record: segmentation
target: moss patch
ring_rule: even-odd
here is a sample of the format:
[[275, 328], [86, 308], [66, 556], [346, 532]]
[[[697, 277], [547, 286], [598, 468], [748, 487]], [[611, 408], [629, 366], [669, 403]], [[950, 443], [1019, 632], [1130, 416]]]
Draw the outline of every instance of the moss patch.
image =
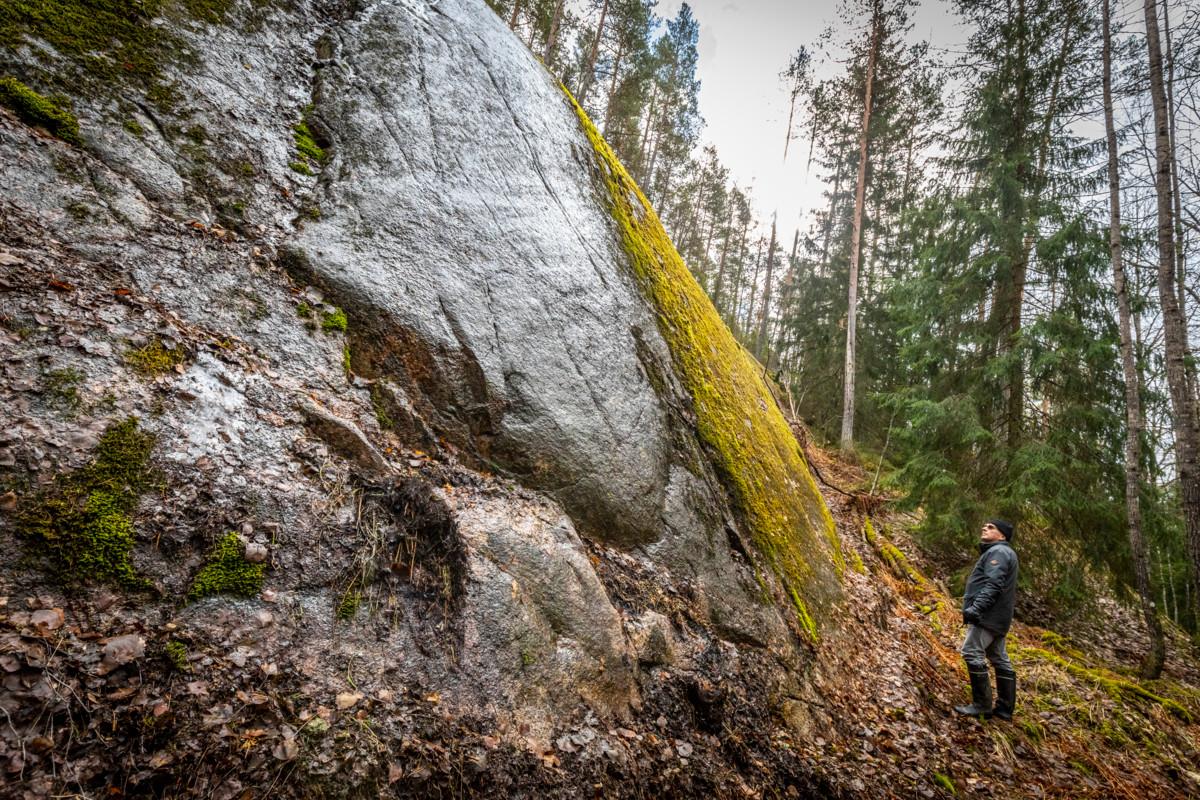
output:
[[326, 150], [318, 144], [307, 122], [307, 116], [311, 110], [310, 106], [304, 110], [304, 118], [292, 127], [294, 144], [297, 156], [289, 165], [295, 172], [310, 176], [315, 174], [326, 160], [328, 155]]
[[40, 127], [62, 140], [77, 145], [81, 144], [78, 121], [72, 112], [56, 101], [42, 96], [24, 84], [12, 77], [2, 77], [0, 81], [0, 103], [9, 108], [23, 121], [32, 126]]
[[144, 378], [153, 378], [174, 371], [176, 366], [185, 362], [187, 357], [183, 348], [178, 346], [173, 349], [168, 349], [161, 341], [156, 339], [141, 348], [132, 348], [125, 353], [124, 357], [127, 364], [138, 374]]
[[171, 640], [164, 646], [164, 653], [166, 657], [175, 669], [181, 672], [190, 672], [191, 668], [188, 659], [188, 651], [186, 645], [177, 640]]
[[159, 76], [158, 58], [168, 40], [168, 33], [151, 22], [161, 8], [161, 0], [142, 0], [138, 2], [113, 2], [109, 0], [5, 0], [0, 6], [0, 39], [14, 46], [21, 41], [42, 40], [50, 44], [57, 53], [80, 64], [88, 74], [111, 83], [121, 83], [131, 76], [151, 82]]
[[79, 384], [83, 381], [84, 376], [82, 372], [74, 368], [63, 368], [43, 371], [41, 385], [43, 397], [47, 405], [61, 412], [68, 417], [73, 417], [79, 410], [82, 404], [78, 389]]
[[193, 600], [217, 594], [228, 594], [245, 597], [253, 597], [261, 592], [264, 579], [265, 564], [247, 561], [244, 556], [244, 547], [237, 532], [229, 532], [209, 551], [207, 564], [196, 574], [187, 598]]
[[321, 326], [324, 331], [331, 332], [335, 331], [346, 332], [348, 329], [348, 320], [343, 310], [335, 307], [333, 311], [323, 313]]
[[798, 445], [762, 377], [760, 367], [736, 341], [674, 247], [650, 205], [580, 106], [567, 94], [596, 153], [596, 164], [609, 196], [610, 207], [642, 293], [657, 313], [659, 330], [670, 347], [677, 371], [693, 401], [699, 431], [750, 530], [756, 547], [792, 596], [803, 628], [816, 630], [810, 611], [831, 601], [838, 592], [833, 573], [845, 568], [833, 520], [811, 476]]
[[362, 593], [356, 584], [352, 584], [339, 598], [335, 611], [336, 619], [344, 621], [349, 621], [355, 617], [362, 602]]
[[17, 531], [33, 553], [41, 558], [49, 574], [64, 583], [77, 584], [91, 580], [115, 584], [132, 589], [148, 588], [148, 582], [136, 574], [130, 559], [135, 535], [131, 515], [140, 495], [149, 487], [152, 477], [148, 464], [155, 439], [153, 435], [139, 430], [137, 420], [130, 418], [109, 428], [102, 437], [92, 462], [86, 466], [57, 480], [54, 488], [36, 498], [27, 510], [18, 517]]
[[1030, 656], [1050, 662], [1062, 668], [1072, 675], [1100, 687], [1114, 699], [1128, 698], [1159, 705], [1182, 721], [1190, 723], [1193, 716], [1182, 706], [1173, 700], [1157, 695], [1137, 683], [1122, 678], [1106, 670], [1088, 668], [1041, 648], [1019, 646], [1015, 651], [1022, 656]]

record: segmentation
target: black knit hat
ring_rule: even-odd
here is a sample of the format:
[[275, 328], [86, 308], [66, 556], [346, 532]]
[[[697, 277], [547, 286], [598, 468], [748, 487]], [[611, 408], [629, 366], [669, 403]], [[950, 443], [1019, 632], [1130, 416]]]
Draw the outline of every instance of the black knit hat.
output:
[[992, 519], [987, 521], [996, 527], [1000, 531], [1007, 541], [1012, 541], [1014, 533], [1014, 528], [1012, 524], [1006, 521], [998, 519]]

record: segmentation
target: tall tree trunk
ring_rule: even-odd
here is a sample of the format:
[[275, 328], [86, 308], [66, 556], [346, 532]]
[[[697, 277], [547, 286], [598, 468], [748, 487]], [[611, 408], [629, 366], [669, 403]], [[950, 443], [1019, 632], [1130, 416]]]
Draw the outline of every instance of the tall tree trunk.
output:
[[515, 0], [510, 18], [508, 23], [508, 27], [515, 31], [522, 3], [521, 0]]
[[758, 252], [754, 261], [754, 270], [749, 289], [750, 291], [749, 304], [744, 319], [739, 327], [743, 334], [748, 334], [752, 329], [753, 322], [756, 305], [759, 275], [762, 267], [763, 255], [763, 239], [759, 237], [758, 244]]
[[733, 232], [733, 226], [735, 210], [734, 204], [731, 203], [729, 220], [725, 229], [717, 277], [712, 297], [715, 305], [719, 313], [723, 313], [723, 297], [722, 297], [727, 255]]
[[856, 335], [858, 279], [868, 153], [868, 131], [871, 113], [874, 72], [882, 31], [882, 15], [881, 0], [874, 0], [872, 16], [872, 34], [865, 77], [864, 104], [859, 142], [859, 157], [850, 255], [846, 328], [846, 343], [844, 369], [844, 391], [840, 447], [844, 451], [849, 451], [853, 447], [855, 401]]
[[557, 43], [563, 9], [565, 4], [565, 0], [558, 0], [555, 6], [548, 35], [546, 44], [543, 55], [543, 62], [548, 68], [551, 63]]
[[757, 355], [762, 356], [763, 348], [768, 344], [767, 333], [770, 315], [770, 305], [772, 297], [772, 283], [776, 242], [776, 220], [773, 214], [771, 233], [767, 259], [763, 302], [760, 321], [754, 343], [754, 350]]
[[1186, 361], [1187, 345], [1186, 329], [1175, 294], [1175, 257], [1169, 123], [1163, 76], [1163, 65], [1155, 0], [1144, 0], [1151, 94], [1156, 132], [1156, 181], [1159, 258], [1157, 281], [1162, 311], [1167, 382], [1171, 399], [1178, 465], [1178, 476], [1189, 556], [1196, 596], [1200, 596], [1200, 464], [1197, 459], [1200, 452], [1194, 407], [1195, 399], [1190, 390]]
[[647, 107], [645, 127], [643, 131], [635, 172], [635, 178], [639, 184], [644, 184], [646, 179], [645, 168], [647, 149], [655, 115], [658, 90], [657, 81], [652, 86], [652, 93]]
[[613, 102], [617, 88], [621, 63], [624, 53], [624, 39], [619, 37], [617, 52], [615, 56], [612, 76], [607, 99], [603, 134], [607, 139], [610, 134], [612, 115]]
[[603, 5], [595, 36], [582, 77], [582, 81], [578, 101], [582, 106], [594, 80], [594, 72], [600, 46], [603, 36], [609, 4], [609, 0], [603, 0]]
[[1140, 385], [1132, 338], [1130, 306], [1122, 257], [1119, 168], [1116, 133], [1113, 118], [1111, 59], [1110, 0], [1102, 0], [1103, 54], [1103, 92], [1105, 125], [1107, 142], [1110, 221], [1109, 240], [1120, 330], [1120, 348], [1125, 389], [1126, 421], [1125, 463], [1127, 524], [1136, 585], [1151, 642], [1142, 664], [1142, 677], [1152, 679], [1160, 677], [1165, 657], [1165, 648], [1162, 626], [1153, 601], [1147, 553], [1142, 531], [1140, 501], [1141, 479], [1141, 433], [1144, 426], [1140, 400]]
[[[1166, 96], [1168, 113], [1174, 207], [1176, 243], [1176, 268], [1177, 294], [1181, 317], [1186, 321], [1188, 317], [1186, 300], [1187, 292], [1186, 265], [1186, 254], [1184, 248], [1183, 213], [1178, 160], [1174, 90], [1175, 57], [1172, 43], [1168, 0], [1163, 0], [1162, 4], [1165, 47], [1164, 57], [1166, 66]], [[1191, 356], [1189, 342], [1187, 363], [1190, 392], [1194, 398], [1197, 394], [1197, 376]]]

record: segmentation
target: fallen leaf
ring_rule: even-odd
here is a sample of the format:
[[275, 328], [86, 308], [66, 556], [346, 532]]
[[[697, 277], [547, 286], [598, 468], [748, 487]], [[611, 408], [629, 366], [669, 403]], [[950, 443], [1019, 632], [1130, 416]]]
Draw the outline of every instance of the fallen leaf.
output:
[[362, 693], [352, 692], [339, 693], [336, 697], [336, 707], [340, 710], [348, 709], [358, 703], [363, 697]]

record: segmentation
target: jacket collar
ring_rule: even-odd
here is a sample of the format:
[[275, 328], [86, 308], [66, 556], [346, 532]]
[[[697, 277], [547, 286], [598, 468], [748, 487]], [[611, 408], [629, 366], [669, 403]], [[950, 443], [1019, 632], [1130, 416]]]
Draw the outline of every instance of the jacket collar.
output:
[[1010, 543], [1005, 538], [994, 542], [980, 542], [978, 545], [979, 552], [982, 554], [994, 546], [1002, 545], [1007, 547], [1011, 547]]

